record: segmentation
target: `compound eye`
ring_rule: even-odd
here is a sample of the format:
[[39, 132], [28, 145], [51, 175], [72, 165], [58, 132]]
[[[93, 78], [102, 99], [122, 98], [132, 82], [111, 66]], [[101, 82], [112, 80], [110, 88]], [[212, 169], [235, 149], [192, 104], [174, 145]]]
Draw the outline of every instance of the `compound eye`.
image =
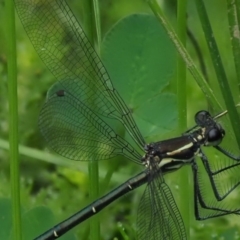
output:
[[215, 128], [211, 129], [208, 133], [208, 138], [207, 136], [208, 144], [212, 146], [216, 146], [220, 144], [225, 133], [223, 129]]
[[210, 116], [209, 112], [203, 110], [198, 112], [197, 112], [195, 116], [195, 121], [197, 125], [201, 127], [205, 126], [205, 125], [210, 117], [211, 115]]

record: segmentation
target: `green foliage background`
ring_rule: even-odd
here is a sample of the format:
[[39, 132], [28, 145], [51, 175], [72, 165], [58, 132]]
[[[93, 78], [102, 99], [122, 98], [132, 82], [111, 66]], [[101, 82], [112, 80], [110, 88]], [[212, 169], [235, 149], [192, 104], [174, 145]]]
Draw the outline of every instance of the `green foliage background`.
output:
[[[73, 163], [69, 160], [64, 160], [58, 156], [51, 156], [46, 153], [47, 146], [39, 132], [37, 122], [39, 113], [48, 89], [55, 80], [38, 57], [23, 29], [18, 18], [16, 18], [18, 65], [19, 128], [20, 144], [29, 148], [21, 148], [21, 197], [23, 218], [28, 219], [28, 215], [39, 216], [33, 221], [24, 223], [23, 227], [29, 230], [30, 226], [38, 226], [36, 222], [40, 221], [46, 225], [59, 222], [89, 204], [88, 193], [88, 177], [86, 163], [78, 162]], [[10, 192], [10, 184], [8, 152], [4, 141], [8, 141], [7, 65], [6, 43], [4, 17], [4, 2], [0, 0], [0, 37], [0, 64], [0, 161], [1, 165], [0, 172], [0, 197], [2, 201], [0, 212], [3, 216], [10, 216], [2, 210], [8, 209], [8, 199], [11, 199]], [[131, 239], [134, 234], [134, 224], [136, 220], [137, 206], [144, 187], [120, 199], [108, 207], [96, 216], [100, 219], [102, 239], [127, 239], [124, 233]], [[225, 1], [213, 0], [205, 3], [222, 57], [235, 101], [238, 102], [238, 92], [229, 35]], [[191, 239], [239, 239], [239, 219], [235, 216], [224, 217], [197, 222], [194, 218], [192, 199], [188, 212], [182, 212], [183, 216], [190, 219], [191, 226]], [[152, 13], [145, 1], [131, 1], [125, 0], [115, 1], [105, 0], [100, 3], [102, 33], [103, 37], [114, 24], [122, 18], [133, 13]], [[210, 85], [221, 102], [222, 97], [218, 87], [204, 37], [193, 2], [189, 1], [187, 16], [188, 20], [188, 26], [200, 47]], [[105, 184], [103, 177], [111, 164], [111, 160], [100, 163], [100, 178], [101, 194], [107, 192], [126, 180], [140, 169], [133, 164], [120, 161], [109, 184]], [[204, 95], [188, 73], [187, 78], [187, 94], [189, 127], [193, 124], [193, 117], [195, 112], [208, 107]], [[165, 177], [173, 192], [177, 202], [182, 202], [179, 206], [181, 211], [184, 200], [179, 201], [179, 192], [187, 186], [177, 186], [183, 170]], [[88, 239], [89, 231], [89, 222], [87, 221], [74, 229], [67, 237], [61, 239]], [[145, 134], [149, 141], [164, 139], [175, 135], [176, 122], [173, 118], [170, 128], [166, 131], [153, 132], [149, 135]], [[75, 14], [84, 25], [82, 17], [84, 9], [80, 1], [72, 0], [69, 3]], [[168, 1], [164, 7], [167, 16], [175, 26], [175, 2]], [[176, 94], [175, 79], [175, 68], [171, 74], [171, 82], [167, 84], [164, 90]], [[187, 49], [198, 66], [199, 60], [196, 54], [196, 50], [193, 46], [191, 41], [187, 41]], [[9, 233], [1, 224], [0, 233], [1, 239], [8, 239]], [[151, 109], [156, 114], [161, 114], [161, 106], [168, 106], [169, 102], [159, 102], [159, 108]], [[111, 50], [105, 49], [110, 54], [117, 54], [118, 45], [115, 52], [111, 45]], [[148, 98], [148, 91], [143, 97]], [[137, 91], [143, 86], [139, 84]], [[31, 239], [26, 235], [24, 239]], [[121, 68], [120, 73], [125, 71]], [[188, 191], [192, 191], [191, 186]]]

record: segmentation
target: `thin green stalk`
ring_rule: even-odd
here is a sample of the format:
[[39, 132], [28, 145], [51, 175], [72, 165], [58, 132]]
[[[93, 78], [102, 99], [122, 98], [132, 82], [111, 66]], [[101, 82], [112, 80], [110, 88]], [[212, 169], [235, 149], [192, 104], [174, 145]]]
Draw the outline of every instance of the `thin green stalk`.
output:
[[11, 188], [12, 210], [12, 233], [13, 239], [17, 240], [21, 240], [21, 222], [20, 199], [20, 182], [19, 163], [18, 140], [18, 112], [17, 89], [17, 76], [16, 53], [15, 19], [14, 12], [14, 6], [13, 1], [5, 1], [6, 5], [6, 18], [7, 30], [7, 34], [8, 66], [8, 74], [9, 112], [9, 141], [10, 149], [9, 153], [10, 161], [10, 166]]
[[[187, 127], [187, 100], [186, 95], [187, 97], [186, 90], [186, 67], [185, 63], [180, 55], [178, 55], [177, 64], [177, 85], [178, 119], [178, 126], [179, 132], [183, 132]], [[180, 194], [180, 203], [181, 209], [184, 214], [182, 214], [186, 230], [187, 239], [190, 239], [190, 231], [189, 205], [190, 207], [189, 199], [191, 199], [190, 194], [189, 187], [190, 189], [189, 180], [190, 179], [189, 172], [189, 168], [183, 168], [181, 174], [179, 184], [181, 189]], [[187, 31], [186, 16], [187, 0], [178, 1], [177, 12], [177, 33], [179, 38], [181, 42], [184, 47], [186, 46], [186, 35]]]
[[[101, 37], [99, 9], [99, 5], [98, 0], [85, 0], [84, 3], [84, 9], [85, 15], [84, 15], [86, 34], [87, 32], [88, 37], [98, 53], [100, 52], [99, 49]], [[91, 159], [89, 162], [89, 167], [88, 165], [89, 173], [89, 188], [90, 200], [93, 201], [93, 200], [98, 198], [99, 196], [99, 170], [98, 163], [95, 159]], [[100, 238], [100, 228], [98, 216], [95, 217], [90, 220], [90, 239], [97, 240], [101, 239]]]
[[231, 0], [227, 0], [227, 10], [229, 25], [229, 29], [231, 37], [232, 50], [233, 54], [235, 67], [237, 76], [238, 84], [238, 88], [240, 93], [240, 53], [239, 28], [239, 21], [240, 15], [238, 15], [239, 13], [237, 10], [237, 3]]
[[165, 29], [170, 38], [174, 44], [178, 52], [181, 56], [185, 63], [189, 71], [203, 92], [210, 103], [214, 106], [215, 106], [216, 110], [223, 110], [223, 109], [220, 104], [209, 85], [205, 80], [201, 74], [196, 67], [193, 61], [179, 39], [173, 28], [167, 20], [164, 15], [159, 5], [157, 0], [149, 0], [148, 2], [150, 7], [155, 15], [160, 21], [162, 25]]
[[195, 0], [195, 2], [198, 12], [202, 26], [211, 56], [219, 84], [220, 89], [228, 111], [230, 120], [232, 125], [235, 136], [239, 147], [240, 147], [240, 138], [239, 125], [240, 119], [237, 112], [232, 95], [230, 88], [220, 55], [214, 36], [206, 10], [204, 3], [202, 0]]
[[98, 53], [99, 55], [100, 53], [101, 37], [100, 19], [99, 5], [98, 0], [92, 0], [92, 10], [93, 14], [92, 16], [94, 24], [95, 22], [93, 32], [93, 37], [95, 49]]
[[[186, 117], [187, 113], [187, 109], [186, 88], [186, 67], [185, 63], [180, 55], [178, 55], [177, 62], [177, 83], [178, 113], [178, 125], [180, 132], [187, 128], [187, 119]], [[187, 0], [181, 0], [183, 1], [178, 1], [177, 14], [177, 32], [179, 39], [184, 47], [186, 46], [186, 12]]]
[[[237, 18], [238, 24], [236, 25], [240, 26], [240, 0], [235, 0], [236, 8], [236, 15], [239, 17]], [[239, 32], [239, 27], [238, 30]]]
[[129, 240], [129, 238], [125, 231], [125, 230], [121, 223], [119, 223], [118, 222], [117, 227], [121, 235], [121, 238], [124, 240]]
[[[26, 156], [31, 159], [34, 160], [38, 160], [57, 165], [62, 166], [81, 171], [81, 172], [88, 173], [88, 168], [84, 166], [86, 165], [79, 165], [79, 162], [75, 161], [66, 161], [66, 158], [56, 155], [52, 153], [36, 149], [21, 145], [19, 145], [19, 153], [24, 156]], [[114, 178], [112, 179], [112, 183], [118, 183], [122, 181], [122, 179], [127, 179], [131, 176], [120, 172], [115, 172], [114, 174]], [[9, 152], [9, 142], [5, 140], [1, 139], [0, 140], [0, 149], [3, 149]], [[107, 174], [106, 169], [102, 167], [102, 169], [100, 166], [99, 170], [99, 174], [100, 178], [104, 178], [104, 182]], [[112, 164], [110, 170], [113, 171], [112, 168]], [[118, 161], [113, 161], [116, 162]]]

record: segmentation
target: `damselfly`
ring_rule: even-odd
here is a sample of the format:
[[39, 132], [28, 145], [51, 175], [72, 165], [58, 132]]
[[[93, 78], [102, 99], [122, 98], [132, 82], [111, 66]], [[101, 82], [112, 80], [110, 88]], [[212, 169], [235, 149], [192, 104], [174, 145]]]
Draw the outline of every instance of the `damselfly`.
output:
[[[147, 182], [147, 187], [140, 201], [137, 219], [137, 239], [186, 239], [186, 234], [182, 218], [169, 188], [164, 179], [164, 174], [174, 171], [185, 165], [191, 165], [193, 173], [195, 214], [197, 219], [203, 219], [230, 214], [239, 214], [239, 203], [225, 198], [235, 191], [239, 183], [239, 173], [240, 158], [232, 154], [220, 145], [225, 136], [225, 129], [217, 122], [222, 116], [226, 115], [226, 111], [213, 117], [206, 111], [200, 111], [195, 116], [196, 125], [179, 137], [157, 142], [146, 144], [127, 106], [112, 84], [108, 74], [100, 59], [92, 47], [65, 0], [15, 0], [17, 11], [29, 37], [39, 55], [58, 81], [48, 92], [47, 99], [39, 116], [39, 125], [42, 133], [51, 148], [59, 154], [67, 158], [75, 160], [98, 160], [112, 158], [119, 155], [129, 159], [136, 163], [144, 166], [144, 170], [115, 189], [66, 220], [35, 239], [54, 239], [59, 237], [75, 226], [93, 215], [124, 194]], [[109, 123], [110, 120], [119, 121], [129, 133], [136, 145], [134, 146], [120, 136]], [[202, 148], [210, 146], [228, 159], [213, 162], [209, 161]], [[62, 38], [64, 34], [65, 40], [71, 42], [71, 49], [62, 47]], [[212, 194], [206, 193], [208, 188], [212, 188]], [[51, 28], [46, 28], [46, 22], [51, 23]], [[197, 161], [197, 156], [202, 161]]]

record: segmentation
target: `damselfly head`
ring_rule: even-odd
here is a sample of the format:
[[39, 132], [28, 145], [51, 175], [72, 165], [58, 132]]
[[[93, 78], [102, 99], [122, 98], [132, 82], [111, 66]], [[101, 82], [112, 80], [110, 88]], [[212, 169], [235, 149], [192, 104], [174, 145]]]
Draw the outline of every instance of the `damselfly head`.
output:
[[216, 122], [214, 118], [212, 117], [208, 111], [206, 111], [202, 110], [202, 111], [197, 112], [195, 116], [195, 121], [198, 126], [201, 127], [201, 134], [203, 138], [205, 147], [206, 146], [216, 146], [220, 144], [222, 140], [225, 135], [225, 131], [220, 124]]

